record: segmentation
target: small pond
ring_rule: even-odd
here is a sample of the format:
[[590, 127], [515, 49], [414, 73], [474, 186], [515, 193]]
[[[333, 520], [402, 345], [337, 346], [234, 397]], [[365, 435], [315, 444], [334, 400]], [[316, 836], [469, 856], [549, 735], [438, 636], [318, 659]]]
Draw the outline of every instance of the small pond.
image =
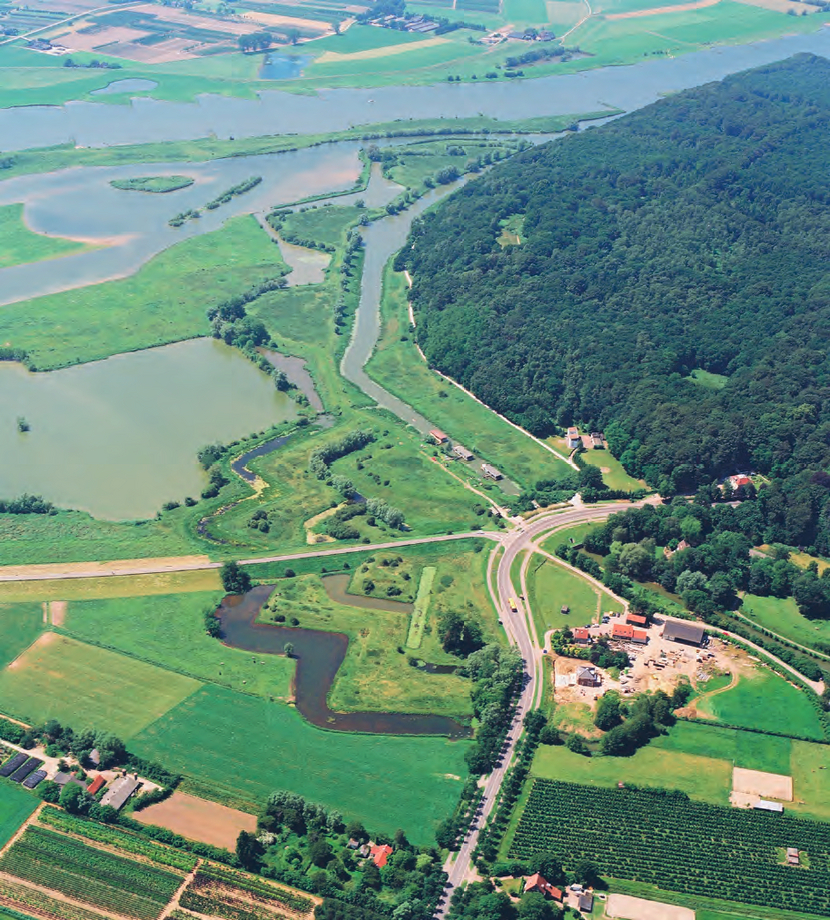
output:
[[294, 55], [270, 53], [265, 58], [258, 73], [258, 78], [264, 80], [282, 80], [300, 77], [303, 69], [312, 59], [312, 55]]
[[128, 93], [147, 91], [154, 89], [158, 86], [157, 82], [152, 80], [139, 78], [129, 78], [112, 82], [105, 87], [97, 90], [92, 91], [91, 95], [102, 95]]
[[[307, 721], [319, 727], [333, 730], [374, 734], [445, 735], [455, 739], [470, 737], [470, 729], [455, 720], [442, 716], [371, 712], [335, 712], [329, 708], [327, 700], [329, 690], [344, 659], [348, 648], [348, 637], [341, 633], [256, 623], [256, 617], [274, 589], [274, 585], [263, 585], [254, 588], [245, 595], [226, 596], [217, 612], [222, 624], [223, 640], [227, 646], [258, 654], [282, 654], [286, 643], [292, 642], [297, 665], [294, 687], [297, 709]], [[379, 599], [348, 595], [350, 606], [369, 607], [367, 602]]]
[[276, 368], [284, 372], [291, 383], [299, 389], [307, 398], [311, 407], [320, 413], [323, 409], [323, 403], [316, 389], [315, 383], [302, 358], [296, 356], [284, 355], [278, 352], [263, 348], [257, 350]]
[[[207, 337], [128, 354], [47, 373], [31, 373], [19, 364], [4, 361], [0, 366], [0, 495], [11, 498], [26, 492], [40, 494], [63, 507], [85, 510], [98, 517], [109, 519], [146, 519], [154, 516], [164, 502], [199, 495], [207, 480], [195, 456], [199, 448], [209, 443], [230, 441], [296, 416], [295, 404], [287, 395], [276, 391], [271, 380], [237, 350]], [[27, 434], [18, 432], [16, 417], [23, 416], [32, 428]]]

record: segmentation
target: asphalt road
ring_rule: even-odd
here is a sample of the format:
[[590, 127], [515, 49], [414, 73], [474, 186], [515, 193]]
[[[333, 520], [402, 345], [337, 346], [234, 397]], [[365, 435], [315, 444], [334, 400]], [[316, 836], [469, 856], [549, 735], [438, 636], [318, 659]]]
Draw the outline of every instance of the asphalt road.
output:
[[[511, 579], [511, 568], [518, 555], [525, 550], [542, 534], [588, 521], [601, 520], [611, 514], [629, 507], [631, 503], [617, 503], [598, 506], [589, 506], [557, 511], [541, 515], [529, 523], [520, 524], [503, 538], [504, 552], [499, 562], [496, 574], [496, 592], [492, 587], [492, 579], [488, 583], [491, 595], [511, 644], [517, 646], [524, 661], [527, 681], [519, 701], [513, 721], [507, 735], [505, 748], [500, 763], [487, 778], [482, 801], [472, 824], [455, 859], [445, 867], [449, 877], [444, 896], [435, 915], [440, 920], [446, 915], [453, 892], [461, 883], [477, 878], [472, 858], [480, 832], [493, 808], [500, 788], [514, 755], [516, 744], [522, 732], [522, 725], [525, 714], [533, 708], [539, 688], [539, 677], [541, 670], [541, 650], [534, 645], [529, 626], [530, 609], [526, 601], [516, 590]], [[508, 602], [509, 597], [515, 599], [519, 611], [514, 613]]]

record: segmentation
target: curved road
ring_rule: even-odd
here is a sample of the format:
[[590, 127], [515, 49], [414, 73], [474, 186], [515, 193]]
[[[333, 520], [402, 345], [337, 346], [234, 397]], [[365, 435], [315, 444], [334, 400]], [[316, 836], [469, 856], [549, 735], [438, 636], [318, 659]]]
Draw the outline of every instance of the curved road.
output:
[[[456, 856], [447, 861], [445, 868], [449, 876], [443, 899], [435, 916], [442, 919], [448, 910], [451, 897], [457, 886], [476, 877], [472, 854], [478, 842], [479, 834], [494, 806], [501, 786], [514, 755], [516, 744], [521, 734], [524, 715], [534, 707], [540, 687], [539, 682], [541, 649], [534, 645], [529, 625], [531, 612], [527, 603], [514, 588], [511, 578], [511, 567], [520, 553], [531, 548], [534, 541], [544, 534], [585, 522], [601, 520], [618, 511], [631, 507], [630, 503], [622, 502], [597, 506], [581, 507], [545, 513], [527, 522], [523, 521], [502, 540], [504, 551], [498, 563], [495, 592], [491, 575], [497, 547], [491, 555], [488, 570], [488, 588], [511, 644], [517, 646], [524, 661], [527, 681], [518, 703], [513, 721], [507, 734], [504, 752], [500, 763], [486, 779], [482, 802]], [[507, 601], [514, 597], [519, 612], [513, 613]]]

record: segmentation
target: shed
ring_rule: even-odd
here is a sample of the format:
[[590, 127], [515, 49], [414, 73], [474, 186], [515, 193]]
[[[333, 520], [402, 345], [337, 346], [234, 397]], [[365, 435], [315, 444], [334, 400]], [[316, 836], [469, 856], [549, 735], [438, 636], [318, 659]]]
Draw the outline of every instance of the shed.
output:
[[137, 775], [126, 775], [114, 781], [102, 798], [100, 802], [101, 805], [108, 805], [119, 811], [142, 784]]
[[47, 776], [46, 771], [42, 769], [38, 769], [32, 773], [25, 779], [24, 779], [22, 784], [25, 788], [32, 789], [36, 788]]
[[493, 480], [501, 480], [503, 477], [501, 472], [490, 464], [486, 463], [482, 463], [481, 469], [484, 476]]
[[1, 768], [0, 766], [0, 776], [7, 777], [13, 773], [27, 761], [29, 757], [27, 753], [18, 752], [5, 762]]
[[464, 461], [470, 461], [474, 459], [474, 454], [460, 444], [455, 444], [453, 448], [453, 454]]
[[759, 799], [753, 806], [754, 809], [777, 813], [783, 813], [784, 809], [783, 805], [780, 803]]
[[663, 638], [672, 641], [698, 646], [702, 645], [705, 635], [705, 626], [700, 623], [670, 618], [666, 618], [663, 633]]
[[602, 434], [597, 432], [592, 432], [590, 436], [591, 437], [592, 447], [595, 449], [604, 449], [604, 442]]
[[429, 431], [429, 436], [438, 444], [445, 444], [448, 440], [448, 436], [442, 431], [440, 429], [434, 428]]

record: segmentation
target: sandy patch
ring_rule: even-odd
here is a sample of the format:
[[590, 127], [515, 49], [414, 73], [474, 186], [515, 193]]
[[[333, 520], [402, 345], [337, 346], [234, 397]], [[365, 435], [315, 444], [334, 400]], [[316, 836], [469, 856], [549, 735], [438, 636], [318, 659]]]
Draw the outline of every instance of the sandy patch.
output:
[[716, 5], [721, 0], [695, 0], [695, 2], [660, 7], [614, 14], [606, 14], [604, 19], [611, 20], [617, 20], [646, 17], [656, 15], [685, 11], [695, 10]]
[[793, 785], [791, 776], [744, 769], [735, 767], [733, 771], [733, 793], [756, 796], [784, 801], [793, 801]]
[[312, 20], [257, 11], [247, 11], [242, 14], [243, 19], [260, 24], [296, 28], [321, 33], [334, 33], [330, 25], [317, 20]]
[[77, 578], [103, 576], [150, 574], [188, 569], [206, 569], [215, 567], [206, 554], [176, 557], [157, 557], [153, 558], [96, 562], [61, 563], [8, 566], [0, 567], [0, 582], [7, 581], [45, 580], [60, 578]]
[[203, 842], [234, 851], [239, 831], [255, 832], [257, 817], [225, 806], [176, 791], [169, 799], [134, 814], [133, 817], [142, 823], [162, 826], [189, 839]]
[[411, 51], [440, 45], [446, 43], [447, 39], [436, 37], [431, 39], [367, 50], [359, 52], [343, 53], [328, 51], [315, 61], [319, 64], [355, 61], [359, 60], [374, 59], [401, 54]]
[[347, 503], [343, 502], [335, 507], [327, 509], [304, 522], [304, 527], [306, 531], [306, 538], [309, 545], [327, 542], [335, 542], [334, 538], [326, 534], [319, 534], [314, 531], [314, 528], [323, 521], [332, 516]]
[[60, 627], [64, 625], [66, 617], [66, 613], [68, 604], [67, 601], [50, 601], [50, 612], [52, 625]]
[[611, 894], [608, 898], [606, 909], [607, 916], [614, 918], [624, 918], [624, 920], [695, 920], [695, 911], [689, 908], [666, 904], [620, 894]]

